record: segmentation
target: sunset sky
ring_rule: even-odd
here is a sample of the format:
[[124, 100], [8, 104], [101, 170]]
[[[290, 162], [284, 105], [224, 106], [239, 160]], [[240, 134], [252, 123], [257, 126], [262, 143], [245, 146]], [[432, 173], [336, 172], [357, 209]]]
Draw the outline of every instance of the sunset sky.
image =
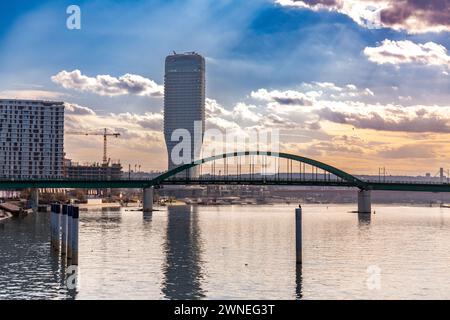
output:
[[[385, 166], [389, 174], [435, 174], [440, 167], [450, 169], [450, 51], [450, 0], [322, 0], [296, 1], [292, 0], [136, 1], [33, 1], [2, 2], [0, 13], [0, 97], [49, 99], [66, 102], [66, 131], [92, 131], [107, 127], [123, 134], [110, 142], [109, 154], [112, 159], [120, 159], [123, 164], [141, 164], [144, 170], [165, 170], [167, 162], [162, 126], [164, 58], [172, 52], [196, 51], [205, 56], [207, 73], [207, 128], [226, 129], [245, 135], [258, 128], [276, 128], [280, 130], [281, 150], [320, 160], [355, 174], [377, 174], [379, 167]], [[102, 161], [102, 137], [85, 137], [66, 135], [65, 142], [66, 157], [79, 161]], [[81, 9], [81, 30], [66, 29], [67, 5], [78, 4]]]

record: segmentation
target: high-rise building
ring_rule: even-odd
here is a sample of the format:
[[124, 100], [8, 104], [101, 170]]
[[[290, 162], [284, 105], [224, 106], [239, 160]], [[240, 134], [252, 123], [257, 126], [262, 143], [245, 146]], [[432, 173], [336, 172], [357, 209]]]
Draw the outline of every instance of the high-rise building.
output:
[[[205, 59], [197, 53], [193, 52], [179, 54], [175, 53], [166, 57], [165, 64], [165, 75], [164, 114], [164, 131], [168, 154], [168, 166], [169, 170], [181, 164], [177, 160], [172, 157], [172, 151], [179, 141], [172, 141], [172, 134], [177, 129], [186, 129], [190, 134], [191, 152], [191, 161], [199, 158], [202, 146], [205, 123]], [[191, 170], [191, 175], [197, 175], [196, 170]]]
[[0, 178], [17, 179], [59, 178], [63, 176], [63, 158], [64, 120], [64, 102], [32, 100], [0, 99]]

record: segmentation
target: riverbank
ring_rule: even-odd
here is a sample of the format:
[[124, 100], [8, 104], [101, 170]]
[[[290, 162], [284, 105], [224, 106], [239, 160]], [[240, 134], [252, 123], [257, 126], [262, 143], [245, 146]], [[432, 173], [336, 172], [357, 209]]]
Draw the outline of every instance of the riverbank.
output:
[[122, 204], [118, 203], [87, 203], [85, 204], [78, 204], [80, 210], [85, 211], [89, 210], [102, 209], [106, 208], [109, 209], [120, 208]]

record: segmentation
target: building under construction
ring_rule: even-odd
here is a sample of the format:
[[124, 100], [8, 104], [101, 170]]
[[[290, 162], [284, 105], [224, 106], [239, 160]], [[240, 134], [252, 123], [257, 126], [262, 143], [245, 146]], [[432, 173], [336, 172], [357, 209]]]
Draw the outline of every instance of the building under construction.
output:
[[95, 136], [103, 136], [103, 163], [97, 163], [81, 164], [76, 162], [72, 162], [71, 159], [64, 159], [64, 176], [70, 179], [87, 180], [117, 180], [122, 178], [122, 167], [120, 162], [113, 163], [107, 156], [107, 137], [119, 137], [121, 133], [110, 133], [107, 128], [104, 128], [102, 132], [67, 132], [67, 134], [72, 135]]
[[65, 159], [64, 163], [64, 167], [65, 177], [70, 179], [85, 180], [118, 180], [122, 178], [122, 165], [119, 163], [121, 162], [113, 163], [108, 162], [104, 164], [100, 163], [82, 164], [75, 162], [73, 162], [69, 159]]

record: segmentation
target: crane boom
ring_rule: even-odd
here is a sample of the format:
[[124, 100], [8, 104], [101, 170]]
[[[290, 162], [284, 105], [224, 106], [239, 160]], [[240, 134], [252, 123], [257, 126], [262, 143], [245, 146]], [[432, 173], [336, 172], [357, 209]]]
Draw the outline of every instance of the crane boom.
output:
[[107, 137], [110, 136], [116, 137], [116, 138], [120, 136], [120, 133], [108, 133], [107, 128], [104, 128], [104, 129], [103, 133], [95, 132], [66, 132], [66, 134], [73, 135], [84, 135], [89, 136], [87, 135], [103, 136], [103, 164], [106, 165], [108, 164], [107, 151]]

